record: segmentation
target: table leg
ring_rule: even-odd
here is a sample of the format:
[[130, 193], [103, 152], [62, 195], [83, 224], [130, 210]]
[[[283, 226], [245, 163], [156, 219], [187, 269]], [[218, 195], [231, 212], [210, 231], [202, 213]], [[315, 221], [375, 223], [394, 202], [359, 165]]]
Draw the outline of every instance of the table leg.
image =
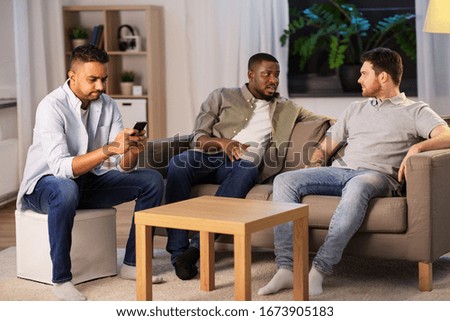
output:
[[235, 300], [244, 301], [244, 300], [249, 301], [251, 300], [251, 234], [246, 235], [234, 235], [234, 255], [235, 291]]
[[152, 227], [140, 224], [136, 224], [135, 229], [136, 227], [136, 299], [139, 301], [147, 301], [152, 300], [152, 255], [153, 251], [152, 238]]
[[308, 233], [308, 219], [309, 218], [305, 217], [300, 219], [293, 222], [293, 259], [294, 277], [293, 282], [294, 300], [300, 300], [307, 301], [309, 300], [308, 279], [309, 256]]
[[210, 291], [214, 290], [215, 286], [215, 260], [214, 237], [214, 233], [210, 233], [206, 231], [200, 231], [200, 289], [206, 291]]

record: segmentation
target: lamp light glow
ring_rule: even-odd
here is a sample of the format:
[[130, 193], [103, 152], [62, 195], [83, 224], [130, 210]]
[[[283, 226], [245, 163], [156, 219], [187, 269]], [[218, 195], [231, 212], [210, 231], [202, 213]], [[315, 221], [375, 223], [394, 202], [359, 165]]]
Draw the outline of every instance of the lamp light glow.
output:
[[430, 0], [428, 5], [427, 14], [425, 19], [424, 30], [422, 31], [433, 33], [450, 33], [450, 0]]

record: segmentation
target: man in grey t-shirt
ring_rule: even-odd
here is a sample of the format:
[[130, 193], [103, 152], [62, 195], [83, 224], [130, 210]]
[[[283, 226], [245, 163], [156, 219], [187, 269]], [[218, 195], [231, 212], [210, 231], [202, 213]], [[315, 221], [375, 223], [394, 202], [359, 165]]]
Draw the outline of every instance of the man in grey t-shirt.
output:
[[[309, 274], [309, 295], [313, 296], [321, 294], [324, 276], [332, 273], [333, 266], [339, 262], [346, 246], [353, 235], [357, 232], [365, 217], [369, 202], [372, 198], [396, 195], [406, 174], [406, 160], [413, 155], [425, 151], [450, 147], [450, 128], [426, 103], [410, 101], [399, 89], [403, 69], [401, 57], [396, 52], [386, 48], [377, 48], [363, 54], [362, 59], [361, 75], [358, 81], [362, 87], [362, 96], [371, 98], [350, 105], [332, 128], [332, 132], [312, 156], [312, 161], [319, 166], [323, 163], [324, 155], [332, 155], [342, 144], [347, 143], [345, 154], [341, 159], [335, 160], [331, 167], [316, 167], [283, 173], [275, 177], [273, 197], [274, 201], [300, 203], [305, 195], [311, 194], [340, 196], [341, 200], [332, 218], [326, 238], [315, 257]], [[261, 295], [273, 294], [284, 288], [292, 288], [293, 282], [292, 241], [292, 223], [275, 226], [275, 249], [277, 272], [270, 282], [257, 292]]]

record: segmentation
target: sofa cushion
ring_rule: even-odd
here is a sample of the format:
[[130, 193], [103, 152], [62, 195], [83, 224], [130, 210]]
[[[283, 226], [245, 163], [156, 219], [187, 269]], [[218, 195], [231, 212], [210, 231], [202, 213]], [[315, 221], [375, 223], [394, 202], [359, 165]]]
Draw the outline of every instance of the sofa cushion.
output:
[[249, 192], [246, 197], [246, 198], [250, 199], [259, 200], [270, 200], [272, 199], [273, 185], [271, 184], [258, 184], [253, 187]]
[[303, 168], [309, 164], [310, 157], [314, 147], [320, 142], [326, 133], [330, 126], [330, 119], [325, 117], [324, 118], [312, 121], [300, 122], [296, 123], [291, 136], [290, 143], [286, 156], [285, 165], [281, 172], [289, 171]]
[[200, 184], [192, 186], [191, 197], [197, 197], [206, 195], [211, 196], [215, 195], [220, 185], [216, 184]]
[[[370, 202], [367, 215], [359, 231], [359, 232], [392, 233], [402, 233], [406, 232], [407, 226], [407, 204], [406, 197], [388, 197], [384, 198], [375, 198]], [[317, 195], [308, 195], [303, 198], [303, 203], [310, 205], [310, 212], [315, 214], [309, 216], [309, 227], [316, 228], [327, 229], [331, 220], [331, 218], [339, 202], [341, 197]]]
[[[246, 197], [246, 198], [250, 199], [259, 200], [267, 200], [271, 199], [272, 193], [272, 184], [257, 184], [250, 190]], [[212, 184], [201, 184], [193, 186], [191, 194], [192, 197], [197, 197], [205, 195], [215, 195], [220, 185]]]

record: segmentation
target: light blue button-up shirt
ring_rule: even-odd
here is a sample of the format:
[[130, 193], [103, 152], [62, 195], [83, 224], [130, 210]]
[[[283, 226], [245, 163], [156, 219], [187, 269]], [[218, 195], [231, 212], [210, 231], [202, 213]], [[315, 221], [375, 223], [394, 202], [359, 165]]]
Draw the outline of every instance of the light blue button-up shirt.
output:
[[[123, 128], [122, 118], [116, 103], [109, 95], [102, 94], [99, 99], [90, 103], [87, 127], [83, 125], [80, 112], [82, 101], [74, 95], [66, 80], [64, 85], [56, 89], [45, 97], [38, 106], [32, 144], [29, 149], [23, 179], [19, 191], [17, 201], [17, 208], [20, 209], [23, 195], [32, 193], [38, 180], [46, 175], [71, 179], [75, 178], [72, 168], [72, 162], [75, 156], [82, 155], [99, 148], [113, 141], [117, 135]], [[120, 157], [115, 156], [110, 158], [91, 170], [93, 174], [100, 175], [111, 169], [119, 169]]]

